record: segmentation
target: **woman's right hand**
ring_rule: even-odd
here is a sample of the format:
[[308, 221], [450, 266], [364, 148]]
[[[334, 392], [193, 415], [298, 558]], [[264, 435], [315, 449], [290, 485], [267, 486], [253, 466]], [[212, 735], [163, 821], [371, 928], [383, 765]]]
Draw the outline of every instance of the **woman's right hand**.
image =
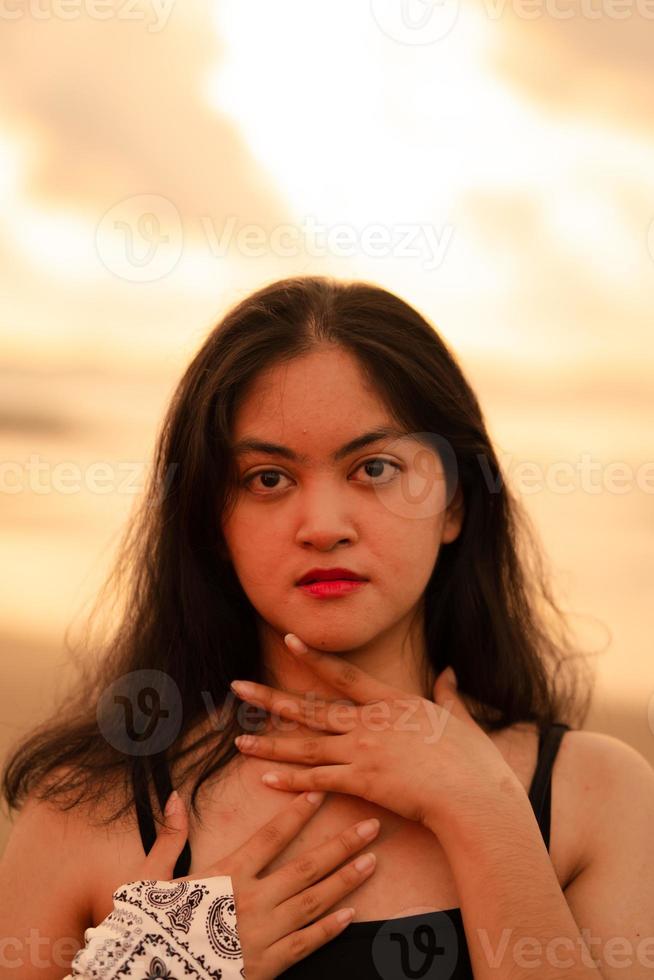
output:
[[[336, 871], [332, 870], [376, 837], [380, 826], [376, 818], [354, 824], [324, 843], [307, 851], [262, 878], [257, 876], [290, 842], [318, 810], [325, 793], [302, 793], [253, 834], [243, 845], [202, 872], [173, 880], [181, 881], [224, 875], [231, 876], [237, 917], [237, 928], [247, 980], [271, 980], [340, 933], [351, 920], [354, 910], [340, 922], [339, 915], [349, 910], [342, 909], [319, 918], [321, 913], [370, 877], [375, 867], [375, 855], [371, 854], [372, 862], [367, 869], [357, 869], [355, 857]], [[172, 809], [165, 812], [167, 825], [159, 828], [156, 840], [138, 874], [141, 879], [172, 880], [175, 863], [188, 837], [188, 817], [183, 801], [175, 795]], [[361, 837], [356, 830], [366, 824], [370, 826], [367, 835]]]

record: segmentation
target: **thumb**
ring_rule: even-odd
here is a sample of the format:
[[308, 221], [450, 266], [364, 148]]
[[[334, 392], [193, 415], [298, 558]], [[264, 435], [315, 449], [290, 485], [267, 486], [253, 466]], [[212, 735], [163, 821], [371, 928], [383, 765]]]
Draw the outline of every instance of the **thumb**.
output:
[[173, 880], [175, 864], [186, 842], [188, 834], [188, 818], [185, 806], [177, 791], [173, 791], [169, 797], [164, 810], [165, 823], [158, 827], [156, 839], [141, 868], [141, 877], [145, 879], [164, 880]]

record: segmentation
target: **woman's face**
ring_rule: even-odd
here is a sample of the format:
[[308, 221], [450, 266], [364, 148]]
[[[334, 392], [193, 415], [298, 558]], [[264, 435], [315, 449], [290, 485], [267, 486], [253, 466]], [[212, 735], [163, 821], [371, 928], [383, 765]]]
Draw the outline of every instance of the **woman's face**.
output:
[[[223, 531], [234, 569], [248, 598], [263, 620], [279, 635], [295, 631], [311, 646], [337, 652], [365, 648], [385, 638], [403, 640], [415, 613], [421, 611], [421, 597], [432, 572], [441, 544], [456, 538], [463, 514], [447, 509], [445, 482], [439, 456], [410, 435], [390, 435], [340, 454], [347, 443], [382, 427], [398, 428], [378, 394], [368, 384], [353, 355], [339, 347], [327, 347], [260, 373], [236, 414], [233, 437], [239, 481], [234, 505], [223, 521]], [[309, 569], [336, 567], [352, 570], [368, 580], [359, 589], [337, 597], [321, 598], [308, 594], [296, 584]], [[243, 440], [256, 440], [287, 448], [288, 454], [250, 448], [238, 451]]]

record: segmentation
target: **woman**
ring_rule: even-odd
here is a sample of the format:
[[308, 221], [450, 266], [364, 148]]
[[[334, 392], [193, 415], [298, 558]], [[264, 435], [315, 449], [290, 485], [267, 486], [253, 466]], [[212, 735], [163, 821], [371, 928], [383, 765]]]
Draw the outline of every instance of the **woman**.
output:
[[[81, 942], [86, 928], [103, 924], [77, 962], [99, 963], [98, 947], [136, 906], [164, 955], [147, 950], [149, 975], [176, 977], [177, 956], [193, 956], [198, 975], [225, 976], [228, 961], [246, 976], [434, 976], [491, 978], [534, 976], [534, 942], [540, 945], [540, 976], [625, 976], [579, 932], [586, 927], [602, 940], [619, 934], [634, 945], [631, 978], [645, 976], [634, 944], [654, 930], [654, 864], [642, 858], [654, 809], [654, 774], [642, 756], [614, 738], [577, 730], [587, 715], [591, 689], [579, 685], [565, 625], [552, 598], [536, 550], [527, 551], [528, 525], [503, 481], [477, 400], [449, 349], [425, 319], [401, 299], [374, 285], [304, 277], [272, 283], [238, 304], [210, 334], [177, 387], [160, 437], [150, 486], [116, 569], [117, 580], [132, 571], [127, 600], [104, 657], [86, 676], [67, 712], [18, 749], [5, 771], [4, 790], [11, 807], [27, 799], [2, 862], [2, 933], [21, 938], [33, 924]], [[325, 875], [357, 849], [352, 824], [373, 819], [375, 872]], [[174, 785], [182, 804], [155, 840], [150, 787], [163, 807]], [[348, 890], [355, 918], [338, 931], [334, 915]], [[222, 908], [218, 938], [194, 912]], [[183, 945], [165, 946], [175, 923], [190, 928]], [[235, 735], [259, 732], [255, 746], [236, 745]], [[328, 792], [321, 807], [305, 799], [304, 790]], [[269, 770], [287, 776], [276, 787], [262, 780]], [[255, 689], [229, 688], [233, 681], [255, 682]], [[24, 977], [61, 976], [48, 968]], [[51, 887], [33, 895], [44, 874]], [[618, 818], [625, 833], [611, 837]]]

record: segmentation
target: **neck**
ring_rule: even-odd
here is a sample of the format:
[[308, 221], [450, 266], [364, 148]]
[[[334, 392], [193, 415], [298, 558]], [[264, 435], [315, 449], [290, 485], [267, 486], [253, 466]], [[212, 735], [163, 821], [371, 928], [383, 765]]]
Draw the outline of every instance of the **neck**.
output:
[[[399, 623], [392, 630], [357, 647], [336, 651], [319, 649], [360, 668], [372, 677], [399, 689], [407, 696], [417, 696], [433, 700], [432, 690], [436, 675], [426, 657], [422, 616], [414, 618], [412, 623]], [[298, 695], [309, 695], [314, 698], [327, 701], [346, 700], [346, 696], [303, 664], [301, 656], [297, 657], [288, 650], [281, 635], [260, 619], [258, 627], [262, 656], [262, 682], [279, 691]], [[265, 731], [275, 728], [275, 733], [284, 734], [284, 726], [276, 725], [277, 719], [266, 718]], [[312, 730], [298, 722], [288, 734], [297, 736], [308, 733]]]

